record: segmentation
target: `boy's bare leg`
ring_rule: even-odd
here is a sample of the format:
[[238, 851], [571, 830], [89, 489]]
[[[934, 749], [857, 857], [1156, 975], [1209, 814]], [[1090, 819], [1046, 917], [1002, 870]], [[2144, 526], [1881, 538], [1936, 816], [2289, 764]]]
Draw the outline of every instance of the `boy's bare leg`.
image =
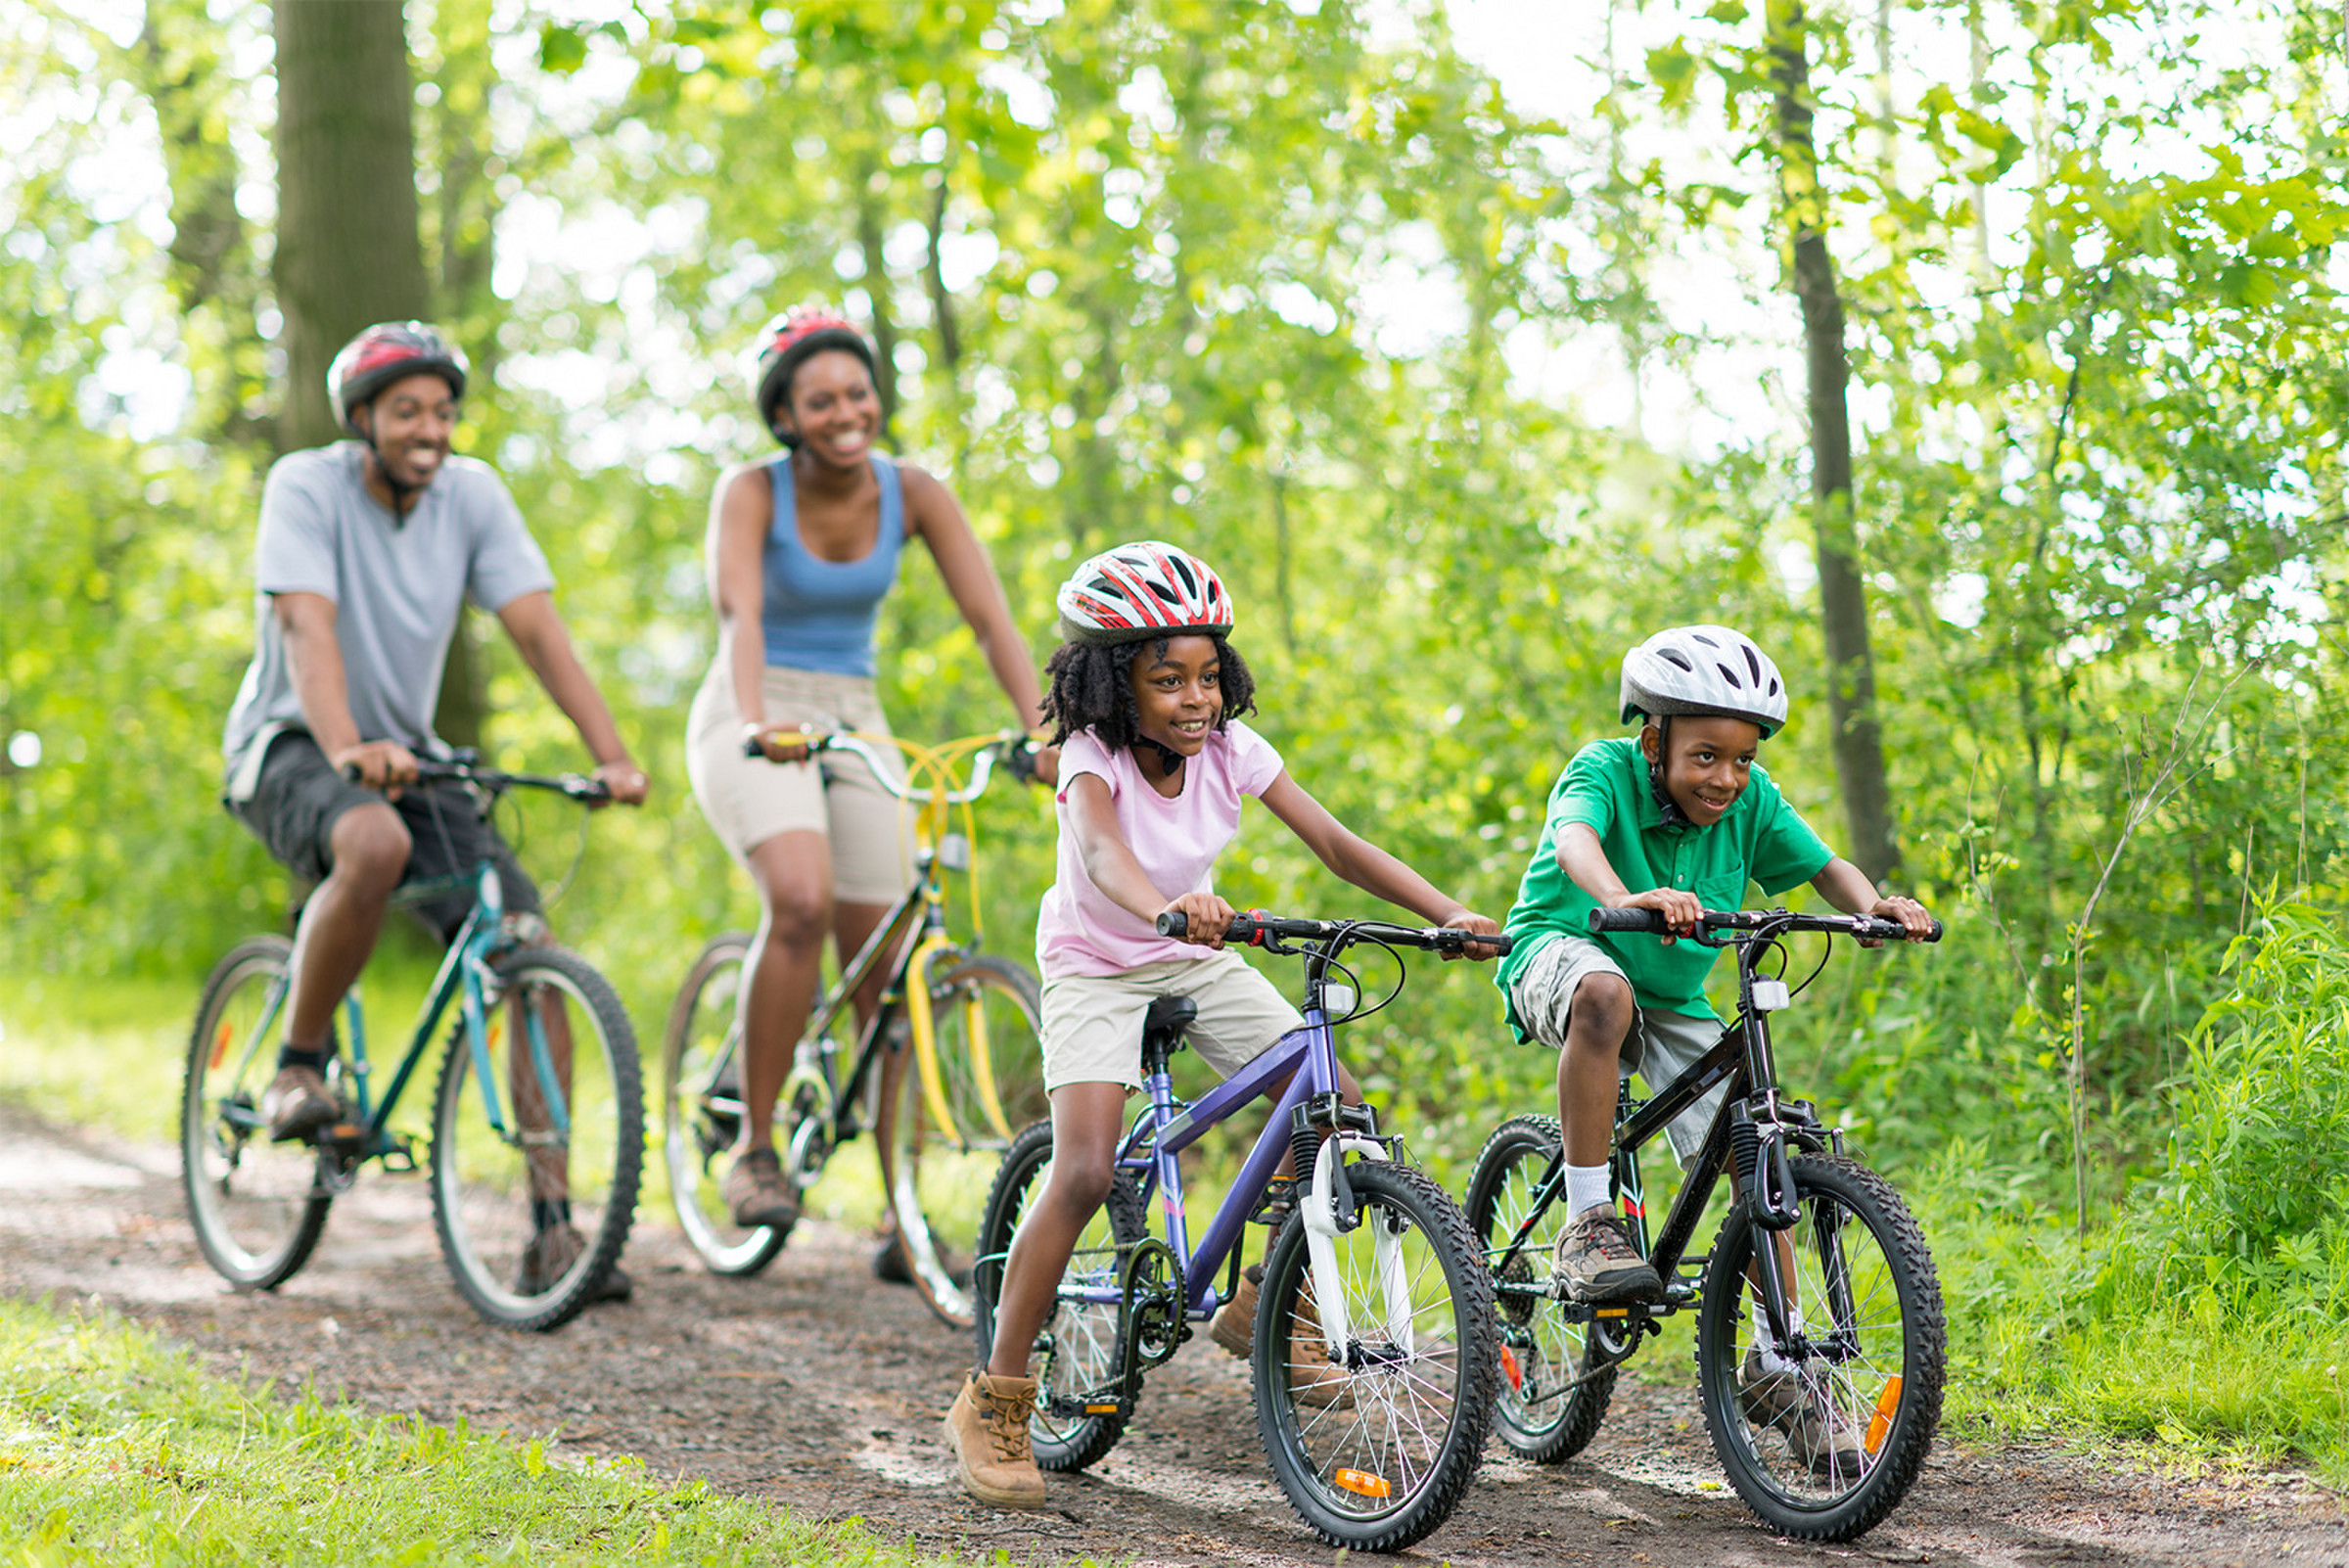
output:
[[1570, 1009], [1566, 1042], [1560, 1053], [1557, 1075], [1558, 1107], [1567, 1164], [1588, 1167], [1605, 1164], [1611, 1152], [1623, 1043], [1635, 1018], [1637, 1009], [1629, 985], [1617, 975], [1601, 973], [1587, 975], [1577, 986]]

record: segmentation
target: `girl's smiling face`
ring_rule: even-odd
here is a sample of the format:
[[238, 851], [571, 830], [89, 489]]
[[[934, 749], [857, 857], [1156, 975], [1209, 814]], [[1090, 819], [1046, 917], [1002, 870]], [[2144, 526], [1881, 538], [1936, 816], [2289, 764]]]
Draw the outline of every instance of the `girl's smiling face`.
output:
[[1215, 639], [1201, 634], [1182, 634], [1168, 639], [1164, 655], [1158, 654], [1156, 642], [1142, 642], [1131, 663], [1130, 684], [1142, 737], [1186, 758], [1199, 754], [1221, 713], [1221, 661]]
[[[1676, 716], [1670, 721], [1668, 750], [1662, 760], [1665, 790], [1692, 823], [1707, 827], [1719, 821], [1736, 802], [1749, 784], [1761, 735], [1759, 726], [1747, 720], [1719, 716]], [[1640, 746], [1651, 763], [1658, 761], [1659, 732], [1651, 722], [1640, 734]]]

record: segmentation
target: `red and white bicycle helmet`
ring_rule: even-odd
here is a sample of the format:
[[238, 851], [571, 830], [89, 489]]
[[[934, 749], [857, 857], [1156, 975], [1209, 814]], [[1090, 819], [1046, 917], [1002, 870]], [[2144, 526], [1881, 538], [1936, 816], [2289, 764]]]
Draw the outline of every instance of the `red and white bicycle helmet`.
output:
[[793, 372], [814, 353], [833, 347], [855, 354], [871, 373], [878, 374], [873, 350], [863, 336], [845, 318], [813, 307], [798, 307], [770, 319], [751, 346], [746, 369], [761, 423], [786, 445], [796, 446], [797, 440], [777, 428], [777, 408], [783, 403]]
[[1125, 543], [1084, 561], [1060, 588], [1055, 599], [1063, 634], [1069, 640], [1100, 646], [1112, 646], [1185, 633], [1226, 635], [1236, 624], [1232, 601], [1217, 574], [1204, 563], [1179, 548], [1161, 540]]
[[1622, 718], [1627, 722], [1636, 715], [1662, 718], [1678, 715], [1722, 715], [1751, 721], [1767, 739], [1785, 723], [1789, 708], [1786, 687], [1775, 665], [1749, 638], [1731, 628], [1699, 623], [1658, 631], [1627, 653], [1623, 662], [1620, 692]]
[[342, 426], [353, 436], [370, 438], [354, 420], [351, 412], [400, 378], [419, 373], [438, 374], [447, 383], [454, 397], [463, 397], [470, 366], [464, 353], [428, 323], [410, 320], [374, 324], [357, 335], [333, 359], [326, 377], [330, 401]]

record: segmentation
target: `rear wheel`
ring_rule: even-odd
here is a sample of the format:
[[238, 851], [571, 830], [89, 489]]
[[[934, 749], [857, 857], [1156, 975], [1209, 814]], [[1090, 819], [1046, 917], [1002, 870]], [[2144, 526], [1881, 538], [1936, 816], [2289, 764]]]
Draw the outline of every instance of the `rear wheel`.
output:
[[1590, 1323], [1569, 1320], [1549, 1294], [1556, 1237], [1569, 1221], [1563, 1190], [1543, 1191], [1560, 1148], [1559, 1124], [1550, 1116], [1528, 1116], [1505, 1123], [1486, 1141], [1468, 1184], [1466, 1215], [1494, 1282], [1501, 1347], [1495, 1410], [1498, 1432], [1509, 1448], [1540, 1463], [1557, 1463], [1585, 1449], [1601, 1425], [1609, 1405], [1618, 1367], [1593, 1341]]
[[641, 1174], [644, 1138], [639, 1071], [633, 1033], [615, 992], [583, 959], [560, 947], [520, 947], [491, 960], [503, 997], [487, 1020], [485, 1083], [463, 1025], [454, 1030], [435, 1097], [432, 1177], [435, 1216], [445, 1258], [459, 1291], [485, 1318], [505, 1326], [545, 1331], [564, 1324], [596, 1296], [626, 1242]]
[[1261, 1437], [1281, 1488], [1308, 1524], [1328, 1544], [1357, 1550], [1399, 1551], [1439, 1527], [1463, 1496], [1481, 1460], [1497, 1374], [1499, 1345], [1489, 1279], [1461, 1210], [1422, 1172], [1375, 1160], [1347, 1166], [1360, 1222], [1332, 1238], [1348, 1328], [1340, 1361], [1348, 1375], [1334, 1391], [1327, 1374], [1325, 1327], [1311, 1267], [1307, 1224], [1301, 1212], [1284, 1222], [1267, 1258], [1255, 1336], [1254, 1392]]
[[730, 1275], [754, 1275], [775, 1258], [788, 1238], [788, 1226], [737, 1226], [719, 1189], [739, 1136], [745, 1111], [742, 1095], [743, 1041], [738, 1009], [744, 968], [752, 940], [746, 933], [730, 932], [713, 938], [697, 957], [671, 1007], [664, 1038], [661, 1072], [664, 1158], [672, 1203], [688, 1242], [713, 1271]]
[[307, 1142], [273, 1143], [260, 1118], [260, 1099], [274, 1076], [288, 1014], [292, 943], [281, 937], [261, 936], [240, 945], [219, 961], [205, 985], [188, 1048], [180, 1118], [183, 1184], [199, 1245], [210, 1266], [238, 1289], [269, 1289], [292, 1277], [311, 1255], [326, 1222], [332, 1199], [318, 1181], [318, 1154]]
[[1882, 1521], [1911, 1487], [1935, 1436], [1943, 1398], [1945, 1335], [1941, 1293], [1921, 1229], [1896, 1191], [1876, 1174], [1843, 1158], [1806, 1157], [1791, 1161], [1799, 1219], [1782, 1236], [1778, 1257], [1791, 1266], [1791, 1296], [1801, 1315], [1799, 1355], [1772, 1366], [1756, 1348], [1755, 1321], [1764, 1315], [1750, 1274], [1756, 1253], [1774, 1233], [1753, 1227], [1742, 1203], [1731, 1203], [1705, 1277], [1696, 1347], [1701, 1401], [1714, 1446], [1737, 1493], [1772, 1526], [1793, 1537], [1849, 1541]]
[[[1059, 1299], [1036, 1337], [1031, 1363], [1038, 1384], [1031, 1429], [1032, 1447], [1040, 1468], [1072, 1472], [1095, 1462], [1113, 1448], [1126, 1428], [1127, 1414], [1084, 1412], [1086, 1397], [1107, 1390], [1120, 1373], [1123, 1352], [1118, 1336], [1117, 1289], [1122, 1248], [1130, 1248], [1144, 1233], [1144, 1206], [1129, 1175], [1118, 1174], [1107, 1201], [1082, 1232], [1060, 1281]], [[986, 1204], [972, 1275], [979, 1365], [985, 1366], [992, 1354], [995, 1311], [1008, 1255], [1020, 1222], [1049, 1181], [1053, 1149], [1052, 1129], [1048, 1120], [1024, 1129], [1001, 1161]], [[1108, 1295], [1103, 1301], [1078, 1299], [1079, 1293]]]
[[1026, 969], [993, 955], [944, 952], [930, 961], [927, 978], [944, 1117], [931, 1098], [916, 1052], [908, 1044], [889, 1066], [878, 1129], [884, 1179], [909, 1281], [939, 1316], [966, 1328], [975, 1322], [970, 1270], [990, 1185], [1015, 1131], [1049, 1112], [1042, 1085], [1037, 985]]

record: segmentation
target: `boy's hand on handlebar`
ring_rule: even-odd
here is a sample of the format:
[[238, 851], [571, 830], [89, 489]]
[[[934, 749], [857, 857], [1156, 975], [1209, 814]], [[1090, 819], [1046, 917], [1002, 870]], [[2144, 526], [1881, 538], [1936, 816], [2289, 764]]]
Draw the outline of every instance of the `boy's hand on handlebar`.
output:
[[[1468, 910], [1463, 906], [1456, 906], [1437, 922], [1440, 927], [1498, 938], [1501, 928], [1491, 918]], [[1486, 961], [1497, 955], [1498, 942], [1492, 945], [1473, 944], [1461, 951], [1442, 951], [1441, 956], [1446, 962], [1464, 957]]]
[[623, 758], [598, 765], [591, 776], [605, 787], [608, 794], [606, 800], [590, 802], [592, 807], [612, 803], [633, 806], [642, 804], [649, 792], [649, 778], [633, 761]]
[[[1888, 896], [1879, 899], [1866, 912], [1870, 917], [1899, 922], [1905, 929], [1908, 939], [1913, 941], [1927, 940], [1933, 935], [1935, 922], [1919, 901], [1903, 896]], [[1860, 939], [1861, 945], [1873, 948], [1883, 945], [1878, 939]]]
[[1236, 912], [1228, 902], [1212, 894], [1190, 893], [1168, 903], [1162, 913], [1173, 912], [1185, 915], [1187, 928], [1176, 940], [1220, 949], [1224, 945], [1223, 937]]
[[1608, 907], [1651, 909], [1661, 914], [1672, 930], [1660, 938], [1665, 945], [1672, 945], [1681, 936], [1692, 935], [1704, 911], [1703, 901], [1690, 892], [1674, 889], [1655, 889], [1643, 893], [1632, 894], [1610, 900]]
[[391, 801], [398, 799], [404, 786], [415, 782], [419, 776], [417, 759], [408, 749], [395, 740], [366, 741], [339, 752], [330, 760], [334, 766], [346, 777], [367, 787], [382, 790]]

